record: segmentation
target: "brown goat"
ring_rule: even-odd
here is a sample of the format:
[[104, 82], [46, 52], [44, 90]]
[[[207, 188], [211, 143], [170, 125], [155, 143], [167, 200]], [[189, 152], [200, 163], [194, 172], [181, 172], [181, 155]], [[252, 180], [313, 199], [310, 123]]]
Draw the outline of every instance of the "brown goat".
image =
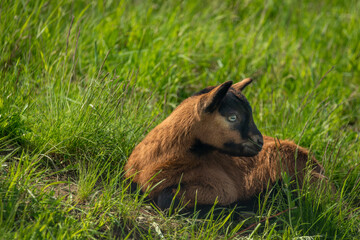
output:
[[281, 173], [285, 171], [288, 175], [296, 178], [301, 187], [304, 178], [308, 161], [314, 167], [310, 174], [312, 181], [324, 177], [322, 167], [313, 157], [309, 157], [308, 151], [290, 141], [284, 140], [276, 140], [270, 137], [262, 136], [255, 124], [252, 117], [252, 109], [241, 91], [253, 80], [245, 79], [233, 85], [231, 81], [216, 87], [209, 87], [185, 100], [161, 123], [150, 132], [134, 149], [125, 166], [125, 176], [129, 178], [145, 191], [151, 187], [153, 188], [149, 195], [161, 209], [168, 208], [178, 186], [181, 186], [177, 197], [183, 197], [188, 207], [192, 207], [196, 202], [200, 205], [212, 205], [217, 201], [219, 205], [225, 206], [235, 202], [248, 199], [263, 191], [267, 187], [268, 183], [272, 184], [281, 179]]

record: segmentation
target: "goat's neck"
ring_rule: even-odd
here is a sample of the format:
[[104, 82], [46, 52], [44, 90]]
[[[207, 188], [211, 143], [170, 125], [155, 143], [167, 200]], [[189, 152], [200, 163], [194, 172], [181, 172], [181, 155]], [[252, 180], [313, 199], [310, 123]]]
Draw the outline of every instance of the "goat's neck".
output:
[[183, 111], [179, 113], [172, 114], [159, 125], [151, 132], [151, 138], [154, 139], [154, 138], [158, 140], [157, 143], [158, 144], [157, 149], [158, 154], [164, 155], [162, 154], [170, 155], [174, 154], [179, 156], [188, 154], [191, 147], [195, 142], [194, 129], [196, 126], [197, 121], [196, 120], [193, 113], [188, 111]]

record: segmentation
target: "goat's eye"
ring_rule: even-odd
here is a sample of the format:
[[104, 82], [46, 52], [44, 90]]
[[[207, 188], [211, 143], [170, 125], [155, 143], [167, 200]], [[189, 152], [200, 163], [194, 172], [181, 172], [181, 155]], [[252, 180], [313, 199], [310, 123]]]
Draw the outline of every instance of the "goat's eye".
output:
[[229, 115], [227, 119], [229, 120], [227, 121], [234, 122], [237, 120], [237, 116], [235, 115], [230, 115], [230, 117]]

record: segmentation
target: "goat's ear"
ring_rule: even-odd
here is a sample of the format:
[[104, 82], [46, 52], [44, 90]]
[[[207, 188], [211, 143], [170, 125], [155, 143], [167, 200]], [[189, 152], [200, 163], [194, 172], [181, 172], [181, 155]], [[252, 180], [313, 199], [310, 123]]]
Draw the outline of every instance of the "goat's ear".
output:
[[233, 85], [232, 88], [233, 88], [237, 91], [241, 91], [254, 80], [250, 79], [252, 78], [247, 78], [245, 79], [244, 79], [241, 81]]
[[206, 93], [206, 98], [204, 106], [204, 111], [207, 112], [214, 112], [220, 105], [222, 100], [225, 96], [232, 84], [232, 81], [228, 81], [216, 87], [207, 94]]

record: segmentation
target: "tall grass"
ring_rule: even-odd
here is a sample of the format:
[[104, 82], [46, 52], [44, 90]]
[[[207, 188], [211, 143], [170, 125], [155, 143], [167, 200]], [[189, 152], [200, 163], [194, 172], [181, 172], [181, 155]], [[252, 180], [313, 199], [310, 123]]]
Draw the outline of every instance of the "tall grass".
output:
[[[37, 1], [4, 0], [0, 4], [0, 239], [134, 238], [205, 239], [269, 238], [352, 239], [359, 235], [360, 180], [359, 169], [360, 63], [359, 1], [148, 1]], [[231, 210], [219, 215], [211, 214], [205, 219], [160, 212], [156, 210], [140, 194], [130, 194], [128, 183], [124, 181], [122, 167], [133, 148], [154, 126], [160, 122], [184, 99], [202, 88], [229, 80], [238, 81], [245, 77], [253, 77], [257, 81], [244, 92], [253, 107], [255, 121], [263, 134], [290, 139], [309, 149], [324, 166], [327, 175], [338, 191], [334, 197], [308, 187], [296, 193], [286, 185], [274, 187], [279, 191], [273, 197], [259, 199], [259, 211], [255, 214], [244, 214], [238, 219]]]

